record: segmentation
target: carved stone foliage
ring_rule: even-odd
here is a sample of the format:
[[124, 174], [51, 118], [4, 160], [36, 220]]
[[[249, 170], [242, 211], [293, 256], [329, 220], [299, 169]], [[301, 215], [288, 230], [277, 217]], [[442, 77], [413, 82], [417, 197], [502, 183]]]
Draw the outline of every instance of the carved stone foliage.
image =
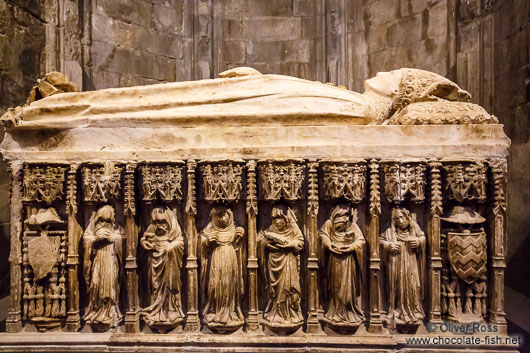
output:
[[426, 166], [422, 163], [401, 163], [397, 162], [395, 163], [385, 164], [383, 169], [385, 177], [385, 193], [386, 197], [389, 202], [399, 203], [408, 199], [414, 202], [420, 203], [424, 201], [425, 197], [425, 190], [426, 178], [425, 174]]
[[322, 167], [323, 179], [323, 184], [324, 194], [326, 199], [333, 199], [344, 198], [349, 201], [356, 203], [360, 202], [365, 198], [366, 186], [366, 165], [363, 163], [323, 163]]
[[84, 201], [89, 202], [107, 202], [111, 199], [120, 199], [121, 184], [120, 184], [123, 167], [111, 164], [107, 164], [103, 166], [93, 165], [85, 166], [82, 168]]
[[67, 249], [65, 223], [59, 216], [54, 208], [49, 208], [33, 209], [32, 214], [25, 220], [26, 228], [24, 232], [22, 249], [23, 257], [23, 318], [32, 322], [40, 332], [62, 326], [66, 315], [66, 256]]
[[243, 166], [239, 164], [235, 164], [231, 162], [222, 162], [218, 163], [208, 163], [200, 166], [200, 170], [202, 174], [204, 199], [211, 202], [225, 201], [227, 202], [240, 200], [243, 188], [242, 181]]
[[483, 203], [487, 197], [486, 191], [487, 175], [487, 165], [484, 163], [479, 161], [477, 162], [469, 162], [455, 163], [442, 166], [446, 173], [445, 191], [446, 191], [450, 200], [455, 200], [458, 202], [462, 202], [465, 200], [475, 200]]
[[381, 235], [379, 242], [383, 250], [382, 262], [385, 264], [384, 295], [388, 304], [386, 321], [389, 326], [394, 328], [417, 326], [421, 324], [425, 316], [422, 304], [423, 300], [423, 290], [425, 281], [426, 237], [408, 209], [397, 207], [392, 210], [391, 226]]
[[259, 171], [260, 189], [263, 199], [271, 201], [274, 201], [282, 199], [289, 200], [298, 200], [302, 198], [303, 184], [305, 176], [305, 166], [298, 162], [292, 162], [280, 163], [268, 162], [259, 166]]
[[25, 165], [24, 169], [23, 184], [23, 202], [45, 202], [50, 205], [56, 199], [62, 200], [64, 193], [65, 167], [47, 166], [46, 167]]
[[141, 175], [142, 197], [143, 201], [152, 201], [158, 199], [167, 202], [175, 200], [182, 200], [183, 196], [182, 189], [182, 183], [183, 177], [182, 173], [183, 167], [181, 166], [168, 164], [162, 165], [151, 164], [149, 165], [143, 165], [140, 167]]
[[455, 206], [447, 216], [441, 219], [445, 221], [443, 249], [444, 267], [442, 273], [442, 286], [441, 295], [442, 312], [450, 320], [463, 323], [480, 321], [486, 314], [487, 283], [486, 278], [487, 252], [487, 236], [481, 224], [486, 220], [470, 207]]

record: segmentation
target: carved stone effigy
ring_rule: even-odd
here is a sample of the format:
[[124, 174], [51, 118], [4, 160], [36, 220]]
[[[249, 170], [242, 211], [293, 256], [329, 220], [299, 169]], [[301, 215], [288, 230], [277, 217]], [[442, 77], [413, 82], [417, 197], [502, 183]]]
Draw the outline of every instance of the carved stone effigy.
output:
[[[482, 323], [495, 325], [500, 336], [507, 337], [503, 291], [506, 248], [506, 158], [510, 143], [497, 119], [478, 105], [467, 102], [469, 94], [454, 83], [433, 73], [415, 69], [393, 70], [366, 81], [364, 93], [281, 75], [263, 75], [249, 68], [236, 68], [222, 74], [219, 79], [83, 92], [56, 73], [37, 83], [26, 105], [8, 110], [1, 119], [7, 130], [0, 149], [11, 171], [11, 293], [5, 334], [0, 334], [0, 351], [52, 351], [58, 346], [75, 352], [112, 349], [133, 351], [218, 350], [270, 351], [281, 350], [391, 351], [406, 348], [405, 337], [435, 335], [428, 330], [449, 320], [455, 324]], [[420, 351], [460, 350], [456, 345], [418, 346]], [[496, 344], [475, 349], [513, 351], [513, 346]], [[35, 331], [57, 331], [44, 336]], [[59, 331], [80, 332], [63, 335]]]

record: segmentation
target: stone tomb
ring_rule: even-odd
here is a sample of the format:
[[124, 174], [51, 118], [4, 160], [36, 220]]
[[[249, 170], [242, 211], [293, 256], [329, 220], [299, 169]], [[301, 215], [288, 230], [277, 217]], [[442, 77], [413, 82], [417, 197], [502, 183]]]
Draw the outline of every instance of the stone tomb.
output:
[[[2, 118], [7, 132], [0, 148], [11, 170], [11, 298], [5, 334], [0, 334], [1, 351], [207, 351], [214, 348], [223, 351], [325, 351], [460, 350], [465, 346], [436, 344], [408, 346], [407, 337], [463, 337], [439, 331], [441, 323], [492, 325], [499, 337], [506, 337], [503, 297], [506, 242], [506, 158], [510, 142], [496, 118], [468, 100], [470, 94], [439, 75], [415, 69], [401, 69], [367, 80], [362, 94], [337, 87], [281, 75], [263, 75], [247, 67], [224, 72], [219, 79], [81, 92], [62, 75], [54, 72], [37, 82], [25, 106], [10, 109]], [[475, 351], [514, 351], [515, 345], [484, 343], [465, 347]]]

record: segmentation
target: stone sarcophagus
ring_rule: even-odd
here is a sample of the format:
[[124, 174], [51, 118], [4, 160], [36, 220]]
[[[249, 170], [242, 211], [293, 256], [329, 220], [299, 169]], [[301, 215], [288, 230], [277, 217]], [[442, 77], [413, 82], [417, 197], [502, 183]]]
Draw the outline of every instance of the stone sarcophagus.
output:
[[[6, 334], [0, 335], [3, 350], [53, 350], [60, 345], [78, 351], [117, 349], [170, 351], [191, 349], [232, 351], [293, 350], [385, 351], [407, 348], [407, 337], [438, 337], [437, 326], [478, 324], [494, 326], [499, 336], [507, 336], [503, 309], [504, 263], [506, 248], [506, 157], [510, 143], [497, 119], [479, 106], [467, 102], [469, 94], [442, 76], [415, 69], [400, 69], [366, 80], [364, 94], [282, 75], [263, 75], [247, 67], [224, 72], [219, 79], [77, 93], [66, 83], [54, 86], [60, 75], [55, 73], [38, 83], [25, 106], [10, 109], [2, 118], [7, 132], [0, 148], [11, 170], [11, 295]], [[513, 346], [502, 344], [491, 346], [484, 342], [471, 350], [512, 350]], [[454, 343], [441, 348], [434, 343], [415, 347], [420, 350], [455, 349]]]

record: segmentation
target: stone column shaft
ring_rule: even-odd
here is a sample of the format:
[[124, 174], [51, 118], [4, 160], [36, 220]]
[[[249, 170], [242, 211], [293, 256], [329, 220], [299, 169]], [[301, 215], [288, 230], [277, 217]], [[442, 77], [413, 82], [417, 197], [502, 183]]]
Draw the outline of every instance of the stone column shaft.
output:
[[257, 246], [257, 222], [256, 220], [258, 212], [257, 196], [256, 177], [256, 162], [252, 160], [247, 163], [247, 193], [246, 208], [248, 227], [248, 258], [247, 262], [248, 276], [249, 310], [247, 321], [247, 332], [252, 333], [259, 333], [261, 330], [259, 323], [258, 292], [258, 269]]
[[125, 175], [124, 200], [125, 229], [126, 241], [126, 253], [125, 268], [127, 276], [127, 308], [125, 318], [125, 328], [127, 333], [134, 333], [139, 332], [139, 309], [138, 286], [137, 263], [136, 258], [138, 238], [138, 226], [136, 222], [136, 216], [135, 184], [135, 174], [136, 164], [130, 162], [126, 167]]
[[318, 189], [318, 162], [310, 162], [308, 165], [308, 203], [307, 207], [308, 223], [307, 229], [309, 244], [308, 270], [309, 274], [309, 295], [307, 328], [307, 333], [319, 333], [321, 329], [318, 319], [318, 286], [317, 277], [319, 266], [318, 267], [317, 247], [318, 227], [317, 220], [319, 204]]
[[186, 214], [186, 223], [188, 246], [188, 251], [186, 263], [186, 267], [188, 274], [188, 307], [185, 327], [185, 331], [196, 332], [200, 330], [200, 323], [198, 313], [198, 278], [197, 239], [196, 216], [197, 212], [196, 201], [195, 175], [196, 171], [196, 161], [190, 160], [187, 164], [187, 178], [188, 188], [186, 206], [185, 210]]
[[437, 160], [429, 161], [430, 173], [430, 198], [431, 204], [428, 227], [428, 240], [429, 246], [428, 269], [428, 282], [429, 290], [428, 307], [429, 321], [433, 323], [441, 323], [440, 291], [441, 287], [441, 274], [442, 264], [440, 238], [441, 224], [440, 219], [443, 213], [442, 204], [442, 200], [441, 177], [440, 173], [441, 163]]
[[379, 219], [381, 212], [379, 170], [379, 164], [377, 160], [371, 160], [369, 166], [370, 173], [369, 218], [368, 241], [368, 245], [370, 256], [370, 263], [369, 267], [370, 271], [369, 281], [370, 285], [369, 291], [370, 295], [370, 312], [368, 324], [368, 331], [373, 333], [382, 332], [382, 324], [379, 309], [379, 281], [381, 261], [379, 251]]
[[67, 179], [67, 190], [66, 209], [68, 217], [68, 231], [67, 242], [68, 252], [66, 264], [68, 272], [68, 280], [67, 297], [68, 309], [66, 323], [66, 330], [74, 332], [80, 329], [79, 292], [78, 272], [79, 264], [79, 243], [81, 232], [81, 228], [77, 219], [77, 213], [78, 209], [77, 200], [77, 176], [78, 165], [72, 164], [68, 170]]
[[10, 261], [10, 299], [8, 312], [8, 316], [6, 322], [6, 331], [10, 333], [18, 332], [22, 330], [21, 309], [21, 285], [22, 281], [21, 266], [22, 259], [21, 252], [21, 246], [20, 237], [22, 229], [22, 183], [21, 179], [22, 167], [22, 163], [18, 162], [8, 165], [11, 173], [10, 198], [10, 216], [11, 226], [9, 263]]

